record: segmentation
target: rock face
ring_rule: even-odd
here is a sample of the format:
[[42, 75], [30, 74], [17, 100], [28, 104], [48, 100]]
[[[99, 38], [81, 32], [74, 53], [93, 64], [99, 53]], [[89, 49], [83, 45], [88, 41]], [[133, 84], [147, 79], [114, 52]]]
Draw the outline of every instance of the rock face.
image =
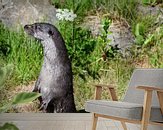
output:
[[114, 47], [120, 48], [119, 49], [119, 51], [123, 54], [125, 55], [126, 50], [130, 48], [134, 42], [134, 36], [132, 34], [131, 29], [127, 22], [123, 21], [113, 21], [109, 28], [109, 30], [111, 33], [112, 34], [108, 34], [107, 38], [111, 40], [112, 41], [108, 44], [110, 45]]
[[23, 26], [30, 23], [45, 21], [45, 22], [52, 23], [54, 24], [56, 21], [56, 12], [54, 6], [52, 6], [48, 0], [0, 0], [0, 19], [6, 26], [11, 27], [20, 27], [20, 25]]

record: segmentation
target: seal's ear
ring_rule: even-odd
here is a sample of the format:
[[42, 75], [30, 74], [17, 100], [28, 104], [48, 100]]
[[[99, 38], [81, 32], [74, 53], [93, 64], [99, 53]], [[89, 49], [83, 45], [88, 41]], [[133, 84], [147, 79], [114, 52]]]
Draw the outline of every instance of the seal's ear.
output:
[[48, 33], [49, 35], [53, 35], [53, 31], [51, 30], [49, 30]]

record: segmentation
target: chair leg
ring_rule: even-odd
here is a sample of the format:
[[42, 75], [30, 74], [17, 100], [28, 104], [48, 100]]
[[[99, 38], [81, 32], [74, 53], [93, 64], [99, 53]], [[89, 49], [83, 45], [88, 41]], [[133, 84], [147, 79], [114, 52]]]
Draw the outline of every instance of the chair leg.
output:
[[93, 113], [93, 117], [92, 126], [92, 130], [96, 130], [96, 129], [98, 118], [95, 114], [96, 113]]
[[126, 126], [125, 122], [121, 121], [122, 126], [124, 130], [127, 130], [127, 126]]
[[142, 124], [141, 129], [142, 130], [147, 130], [148, 126], [148, 124]]
[[145, 90], [144, 100], [143, 113], [141, 125], [141, 130], [147, 130], [148, 125], [150, 117], [151, 106], [152, 98], [152, 91], [150, 90], [146, 91]]

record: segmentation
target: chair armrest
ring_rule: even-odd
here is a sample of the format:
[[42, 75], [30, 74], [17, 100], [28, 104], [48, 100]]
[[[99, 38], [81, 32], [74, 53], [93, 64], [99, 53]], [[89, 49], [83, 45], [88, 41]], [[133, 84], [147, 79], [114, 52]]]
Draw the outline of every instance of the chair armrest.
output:
[[102, 88], [104, 87], [109, 89], [109, 92], [113, 101], [117, 101], [118, 99], [116, 94], [115, 87], [114, 87], [111, 85], [98, 84], [94, 84], [95, 88], [96, 87], [95, 91], [95, 95], [94, 99], [96, 100], [100, 100], [101, 98]]
[[163, 114], [163, 101], [162, 103], [163, 99], [163, 89], [158, 87], [154, 87], [144, 86], [139, 86], [135, 88], [140, 89], [146, 90], [145, 91], [146, 95], [149, 94], [147, 95], [151, 94], [151, 96], [145, 96], [145, 98], [144, 103], [146, 102], [150, 102], [149, 101], [145, 101], [146, 100], [151, 100], [152, 96], [152, 92], [155, 91], [157, 91], [157, 94], [160, 106], [162, 114]]
[[156, 91], [163, 92], [163, 89], [158, 87], [154, 87], [144, 86], [139, 86], [135, 88], [140, 89], [142, 89], [146, 91]]

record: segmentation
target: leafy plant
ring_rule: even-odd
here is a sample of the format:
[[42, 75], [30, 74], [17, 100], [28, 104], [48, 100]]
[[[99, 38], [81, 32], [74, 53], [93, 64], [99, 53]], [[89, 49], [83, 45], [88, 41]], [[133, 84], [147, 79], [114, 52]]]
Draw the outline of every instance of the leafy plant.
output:
[[[59, 26], [63, 37], [64, 37], [70, 58], [72, 60], [72, 64], [73, 72], [74, 76], [79, 76], [83, 78], [83, 79], [87, 79], [84, 77], [89, 76], [93, 76], [91, 77], [96, 78], [98, 70], [95, 70], [95, 68], [92, 64], [94, 61], [94, 57], [93, 53], [96, 47], [96, 42], [92, 35], [90, 31], [86, 29], [84, 29], [80, 27], [75, 26], [65, 21], [58, 23], [61, 25]], [[90, 67], [91, 64], [92, 67]], [[74, 26], [74, 28], [72, 27]]]
[[87, 76], [90, 76], [94, 78], [98, 78], [98, 73], [100, 68], [97, 61], [102, 58], [106, 57], [107, 58], [113, 58], [116, 53], [116, 49], [118, 48], [115, 48], [109, 45], [110, 40], [108, 38], [107, 40], [107, 35], [111, 32], [108, 32], [108, 29], [111, 23], [111, 20], [107, 18], [103, 18], [102, 23], [103, 29], [100, 36], [98, 36], [98, 38], [93, 37], [90, 31], [88, 30], [73, 24], [69, 22], [63, 21], [59, 23], [60, 30], [65, 40], [68, 51], [70, 58], [72, 61], [73, 74], [76, 76], [80, 76], [81, 78], [86, 79]]
[[14, 105], [25, 104], [31, 102], [41, 96], [41, 94], [40, 93], [32, 92], [22, 92], [18, 94], [12, 99], [14, 100], [10, 101], [11, 102], [6, 105], [0, 108], [0, 112], [4, 112], [11, 108], [12, 107], [16, 106]]
[[0, 126], [0, 130], [19, 130], [14, 124], [8, 123], [6, 123], [2, 126]]
[[142, 23], [138, 23], [137, 25], [136, 23], [135, 33], [136, 39], [135, 40], [136, 44], [141, 45], [143, 44], [145, 39], [144, 40], [145, 34], [144, 25]]
[[98, 36], [97, 41], [100, 45], [102, 50], [102, 54], [101, 54], [103, 57], [104, 62], [107, 58], [109, 59], [113, 59], [117, 53], [118, 51], [118, 47], [114, 47], [110, 45], [110, 39], [108, 39], [108, 35], [112, 34], [111, 33], [110, 31], [109, 33], [109, 27], [111, 23], [111, 20], [108, 18], [103, 18], [102, 21], [102, 28], [101, 35]]

